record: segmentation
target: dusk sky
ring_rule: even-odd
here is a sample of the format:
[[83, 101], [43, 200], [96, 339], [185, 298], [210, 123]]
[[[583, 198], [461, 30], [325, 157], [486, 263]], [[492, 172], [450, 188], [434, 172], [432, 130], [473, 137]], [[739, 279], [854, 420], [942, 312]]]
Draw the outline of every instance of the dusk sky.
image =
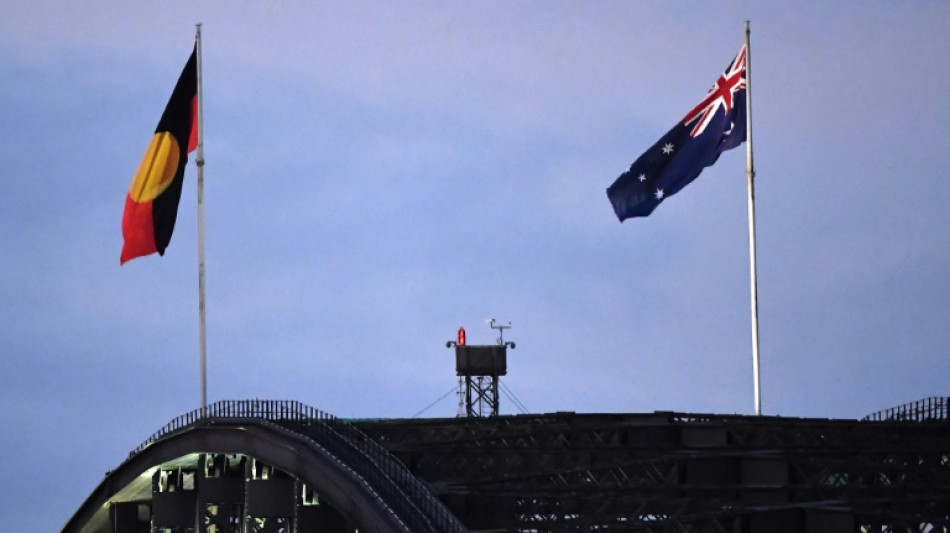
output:
[[[170, 419], [200, 406], [195, 157], [187, 168], [176, 231], [166, 252], [118, 265], [125, 195], [202, 23], [207, 291], [208, 401], [257, 398], [296, 400], [343, 418], [454, 417], [458, 409], [453, 352], [444, 346], [462, 325], [471, 344], [494, 344], [486, 318], [513, 325], [504, 338], [515, 342], [503, 382], [530, 411], [754, 413], [745, 145], [731, 151], [648, 217], [618, 223], [604, 190], [697, 103], [743, 45], [745, 20], [751, 20], [752, 135], [755, 152], [762, 412], [770, 416], [853, 418], [926, 397], [950, 395], [950, 63], [950, 2], [742, 2], [563, 1], [395, 2], [0, 1], [0, 159], [4, 168], [0, 242], [0, 511], [5, 531], [57, 532], [111, 468]], [[522, 412], [503, 394], [501, 413]]]

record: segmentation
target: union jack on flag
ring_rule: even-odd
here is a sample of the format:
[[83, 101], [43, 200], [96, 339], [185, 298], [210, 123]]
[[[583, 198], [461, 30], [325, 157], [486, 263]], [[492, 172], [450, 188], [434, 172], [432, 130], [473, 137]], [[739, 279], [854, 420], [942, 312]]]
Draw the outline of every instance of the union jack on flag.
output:
[[736, 147], [746, 140], [747, 52], [744, 45], [736, 56], [703, 99], [677, 124], [633, 163], [606, 191], [619, 220], [649, 215], [664, 199], [674, 194], [698, 177], [703, 169], [715, 163], [722, 152]]

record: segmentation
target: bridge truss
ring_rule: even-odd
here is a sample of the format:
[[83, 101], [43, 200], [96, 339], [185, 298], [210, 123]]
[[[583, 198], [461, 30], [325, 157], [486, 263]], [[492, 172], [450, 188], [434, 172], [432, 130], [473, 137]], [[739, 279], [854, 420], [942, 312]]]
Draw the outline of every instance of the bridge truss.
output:
[[257, 400], [220, 402], [175, 419], [146, 441], [104, 479], [62, 530], [66, 533], [242, 533], [467, 532], [713, 532], [720, 533], [843, 532], [947, 532], [950, 528], [950, 430], [946, 398], [934, 398], [859, 420], [838, 420], [658, 412], [647, 414], [553, 414], [433, 419], [344, 421], [295, 402]]
[[651, 414], [582, 414], [566, 413], [489, 418], [373, 422], [358, 426], [392, 452], [420, 478], [426, 480], [443, 501], [471, 529], [502, 531], [570, 532], [576, 531], [841, 532], [947, 531], [950, 526], [950, 425], [944, 420], [867, 421], [709, 415], [658, 412]]

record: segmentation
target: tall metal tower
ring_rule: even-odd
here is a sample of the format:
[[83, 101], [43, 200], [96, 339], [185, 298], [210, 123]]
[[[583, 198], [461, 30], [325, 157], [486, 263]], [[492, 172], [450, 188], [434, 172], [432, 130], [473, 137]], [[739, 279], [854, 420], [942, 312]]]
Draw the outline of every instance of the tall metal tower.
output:
[[499, 377], [507, 374], [507, 347], [515, 348], [515, 342], [504, 342], [503, 331], [511, 327], [510, 321], [507, 325], [495, 325], [495, 319], [490, 319], [489, 326], [500, 331], [496, 345], [466, 345], [464, 328], [459, 328], [457, 340], [447, 342], [446, 347], [455, 347], [456, 359], [456, 372], [459, 379], [459, 406], [458, 417], [482, 417], [499, 415]]

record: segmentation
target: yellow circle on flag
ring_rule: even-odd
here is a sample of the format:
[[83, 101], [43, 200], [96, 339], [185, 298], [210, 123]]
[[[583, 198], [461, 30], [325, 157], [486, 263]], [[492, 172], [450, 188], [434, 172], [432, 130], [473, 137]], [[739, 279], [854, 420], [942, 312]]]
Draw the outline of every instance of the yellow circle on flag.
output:
[[139, 203], [151, 201], [167, 189], [174, 178], [178, 167], [180, 151], [177, 139], [170, 132], [159, 132], [154, 135], [130, 187], [129, 194], [132, 200]]

